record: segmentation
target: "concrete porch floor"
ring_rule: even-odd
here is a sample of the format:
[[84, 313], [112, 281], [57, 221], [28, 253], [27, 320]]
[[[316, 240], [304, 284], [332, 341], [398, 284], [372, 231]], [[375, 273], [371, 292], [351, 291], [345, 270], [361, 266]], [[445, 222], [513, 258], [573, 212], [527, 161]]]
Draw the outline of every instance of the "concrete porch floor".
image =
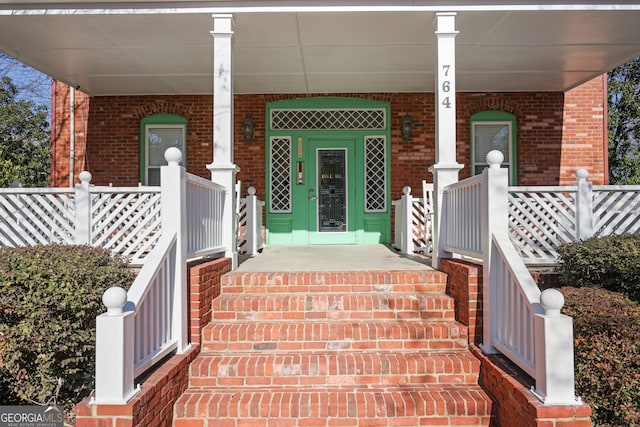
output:
[[358, 271], [381, 270], [418, 270], [431, 269], [431, 258], [423, 255], [404, 255], [389, 246], [381, 245], [310, 245], [306, 246], [288, 245], [274, 245], [265, 247], [261, 253], [252, 257], [239, 255], [239, 268], [235, 271], [244, 272], [289, 272], [312, 271]]

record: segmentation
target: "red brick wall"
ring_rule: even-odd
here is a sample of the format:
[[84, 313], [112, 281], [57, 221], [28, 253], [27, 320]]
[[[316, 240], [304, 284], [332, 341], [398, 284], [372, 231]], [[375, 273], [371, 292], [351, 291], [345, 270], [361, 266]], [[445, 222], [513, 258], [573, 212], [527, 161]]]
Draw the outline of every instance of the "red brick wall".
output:
[[125, 405], [94, 405], [86, 398], [76, 406], [76, 427], [122, 427], [171, 426], [173, 421], [173, 405], [187, 387], [188, 383], [190, 364], [200, 352], [201, 330], [211, 320], [211, 300], [220, 294], [220, 277], [231, 269], [231, 259], [220, 259], [189, 267], [190, 323], [191, 347], [185, 354], [173, 356], [162, 364], [147, 378], [142, 383], [141, 391]]
[[225, 258], [193, 266], [189, 270], [190, 298], [190, 331], [192, 343], [201, 343], [201, 336], [202, 328], [210, 322], [212, 315], [212, 301], [221, 294], [221, 288], [220, 277], [231, 270], [231, 260]]
[[[552, 185], [573, 183], [575, 168], [587, 167], [594, 183], [603, 183], [606, 175], [605, 147], [606, 125], [603, 93], [606, 89], [604, 78], [600, 77], [566, 93], [459, 93], [457, 97], [459, 118], [457, 127], [458, 159], [466, 167], [459, 173], [462, 179], [469, 175], [470, 151], [470, 114], [490, 109], [498, 109], [514, 113], [518, 118], [519, 185]], [[76, 154], [82, 156], [95, 184], [136, 185], [139, 180], [140, 119], [152, 113], [168, 112], [184, 116], [188, 121], [188, 170], [204, 177], [211, 177], [205, 165], [212, 162], [212, 96], [197, 96], [152, 96], [96, 97], [76, 109], [76, 125], [84, 120], [86, 124], [86, 151]], [[391, 165], [392, 179], [391, 188], [393, 200], [399, 198], [405, 185], [410, 185], [418, 195], [422, 179], [433, 180], [428, 168], [435, 162], [435, 118], [434, 93], [361, 94], [346, 93], [330, 95], [371, 99], [389, 102], [391, 109], [392, 160]], [[241, 168], [237, 178], [243, 182], [243, 193], [250, 186], [256, 187], [258, 196], [264, 199], [265, 183], [265, 106], [267, 102], [317, 95], [283, 94], [277, 95], [235, 95], [235, 162]], [[55, 92], [56, 118], [54, 122], [58, 174], [53, 185], [68, 186], [68, 121], [64, 118], [68, 102], [63, 85], [57, 83]], [[414, 118], [414, 135], [410, 143], [404, 143], [399, 134], [400, 118], [408, 113]], [[241, 123], [248, 114], [256, 121], [254, 141], [246, 142], [242, 139]]]
[[456, 319], [468, 327], [469, 345], [481, 344], [483, 338], [482, 319], [482, 266], [465, 261], [448, 259], [441, 259], [441, 264], [440, 269], [448, 275], [447, 284], [447, 293], [454, 298], [456, 305]]
[[482, 341], [482, 314], [481, 295], [483, 270], [481, 265], [454, 259], [443, 259], [441, 263], [441, 270], [448, 274], [447, 291], [456, 301], [456, 319], [469, 326], [469, 339], [472, 351], [481, 361], [480, 383], [496, 401], [493, 415], [498, 421], [498, 426], [538, 427], [592, 427], [590, 405], [582, 404], [567, 406], [544, 406], [531, 391], [534, 381], [506, 358], [500, 355], [485, 356], [477, 345]]

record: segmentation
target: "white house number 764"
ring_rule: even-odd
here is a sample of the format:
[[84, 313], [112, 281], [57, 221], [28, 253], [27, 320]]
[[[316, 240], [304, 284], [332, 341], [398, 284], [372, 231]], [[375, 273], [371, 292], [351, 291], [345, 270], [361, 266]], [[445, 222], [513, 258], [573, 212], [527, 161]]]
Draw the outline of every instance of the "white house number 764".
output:
[[[441, 90], [443, 94], [445, 94], [449, 92], [451, 88], [451, 84], [450, 80], [446, 80], [447, 77], [448, 79], [450, 68], [452, 67], [449, 65], [443, 65], [442, 68], [443, 68], [445, 80], [442, 83]], [[442, 105], [446, 108], [452, 108], [451, 101], [449, 97], [450, 96], [444, 96], [442, 101]]]

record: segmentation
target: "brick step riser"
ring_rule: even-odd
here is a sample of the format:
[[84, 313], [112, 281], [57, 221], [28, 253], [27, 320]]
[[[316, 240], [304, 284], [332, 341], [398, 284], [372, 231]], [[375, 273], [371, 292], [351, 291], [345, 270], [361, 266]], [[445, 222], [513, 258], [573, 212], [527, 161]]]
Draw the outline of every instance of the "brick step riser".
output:
[[[193, 418], [208, 419], [211, 425], [220, 426], [223, 419], [249, 420], [253, 419], [270, 420], [278, 420], [277, 425], [287, 425], [280, 422], [289, 419], [293, 422], [315, 419], [332, 420], [334, 425], [360, 425], [365, 420], [375, 420], [379, 422], [393, 419], [395, 425], [406, 425], [395, 423], [399, 419], [407, 419], [424, 420], [427, 425], [468, 425], [488, 426], [490, 421], [491, 405], [485, 393], [477, 386], [445, 387], [439, 390], [434, 386], [429, 388], [411, 387], [399, 391], [395, 388], [376, 387], [356, 390], [350, 387], [333, 389], [325, 387], [296, 390], [290, 390], [270, 388], [256, 391], [230, 388], [213, 394], [207, 389], [200, 392], [193, 390], [176, 406], [176, 415], [185, 419]], [[341, 419], [352, 419], [356, 424], [335, 423]], [[420, 422], [412, 425], [424, 425]]]
[[431, 284], [446, 285], [447, 275], [434, 270], [408, 271], [368, 271], [346, 272], [275, 272], [269, 273], [259, 272], [253, 273], [233, 272], [225, 274], [221, 279], [221, 286], [253, 286], [322, 285], [326, 286], [337, 285], [387, 285], [391, 286], [412, 284], [417, 285], [427, 285]]
[[363, 320], [370, 319], [396, 319], [453, 320], [455, 316], [453, 299], [445, 295], [379, 294], [347, 295], [321, 295], [224, 295], [213, 301], [213, 320], [310, 320], [343, 319]]
[[477, 384], [480, 363], [472, 357], [457, 354], [425, 355], [418, 353], [405, 353], [349, 354], [329, 353], [322, 355], [315, 354], [271, 355], [254, 355], [244, 356], [202, 355], [191, 365], [190, 382], [191, 387], [261, 386], [345, 384]]
[[202, 351], [220, 351], [247, 352], [258, 351], [269, 352], [330, 351], [412, 351], [419, 350], [439, 352], [446, 352], [467, 349], [467, 339], [444, 339], [431, 339], [417, 342], [407, 341], [377, 341], [373, 340], [367, 341], [331, 341], [325, 340], [321, 341], [291, 342], [244, 342], [222, 343], [203, 343]]
[[320, 293], [324, 294], [347, 293], [403, 293], [425, 293], [442, 294], [446, 292], [446, 284], [442, 283], [426, 283], [378, 284], [310, 284], [256, 284], [229, 283], [221, 285], [221, 294], [232, 294], [311, 294]]

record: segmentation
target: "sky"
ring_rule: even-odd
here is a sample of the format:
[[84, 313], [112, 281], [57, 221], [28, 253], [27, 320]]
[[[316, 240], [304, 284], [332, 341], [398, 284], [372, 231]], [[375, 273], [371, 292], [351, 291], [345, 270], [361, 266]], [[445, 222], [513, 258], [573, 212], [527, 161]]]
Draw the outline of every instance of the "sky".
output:
[[9, 76], [20, 91], [17, 98], [30, 100], [38, 104], [45, 104], [50, 112], [51, 94], [51, 78], [24, 64], [12, 58], [0, 53], [0, 77]]

